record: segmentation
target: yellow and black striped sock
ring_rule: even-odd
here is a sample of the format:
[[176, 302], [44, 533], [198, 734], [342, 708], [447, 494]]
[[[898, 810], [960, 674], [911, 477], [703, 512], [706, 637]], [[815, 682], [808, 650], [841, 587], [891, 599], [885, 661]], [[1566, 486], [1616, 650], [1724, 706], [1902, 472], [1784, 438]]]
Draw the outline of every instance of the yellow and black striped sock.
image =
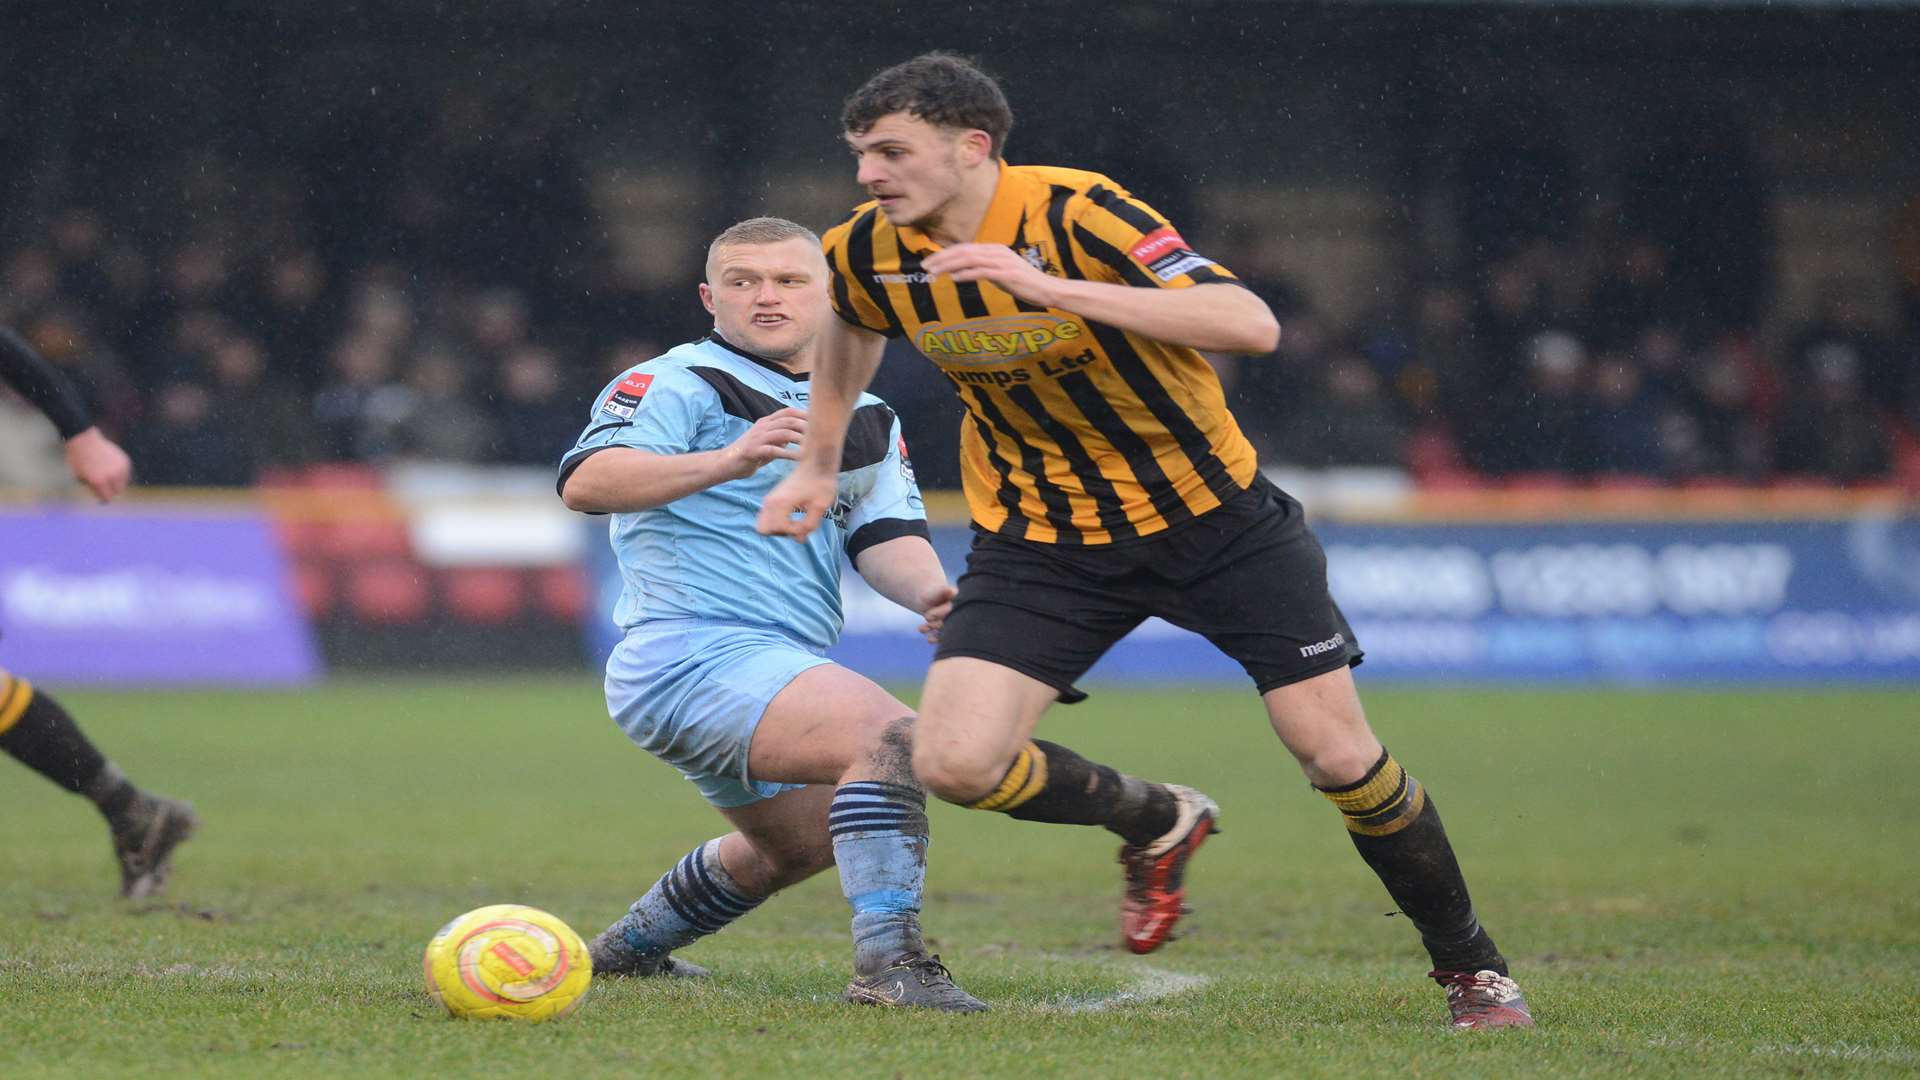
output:
[[1437, 970], [1507, 972], [1507, 963], [1476, 917], [1465, 881], [1437, 810], [1418, 781], [1383, 749], [1380, 757], [1361, 779], [1351, 784], [1317, 789], [1340, 810], [1356, 849], [1380, 879], [1399, 908], [1417, 928]]
[[0, 671], [0, 749], [69, 791], [90, 797], [111, 820], [130, 803], [138, 791], [98, 751], [56, 699], [35, 689], [25, 680]]
[[997, 788], [974, 803], [965, 804], [968, 808], [1000, 812], [1019, 819], [1053, 823], [1100, 825], [1136, 845], [1149, 843], [1173, 827], [1179, 813], [1173, 795], [1162, 785], [1148, 782], [1094, 762], [1059, 744], [1034, 739], [1020, 749]]
[[1418, 818], [1425, 805], [1425, 791], [1383, 748], [1381, 756], [1365, 776], [1352, 784], [1333, 787], [1316, 788], [1341, 811], [1348, 829], [1359, 836], [1385, 836], [1400, 831]]

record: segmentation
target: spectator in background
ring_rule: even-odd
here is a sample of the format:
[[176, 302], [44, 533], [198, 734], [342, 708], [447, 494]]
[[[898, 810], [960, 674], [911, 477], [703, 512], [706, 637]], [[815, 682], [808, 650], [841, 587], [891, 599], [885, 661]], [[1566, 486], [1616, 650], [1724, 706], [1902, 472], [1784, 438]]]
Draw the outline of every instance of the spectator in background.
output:
[[395, 452], [393, 429], [412, 411], [411, 392], [395, 381], [395, 358], [390, 346], [372, 337], [348, 337], [336, 345], [332, 354], [332, 378], [314, 399], [313, 418], [319, 433], [322, 457], [328, 460], [383, 462]]
[[280, 376], [278, 365], [271, 364], [261, 340], [243, 333], [232, 333], [214, 346], [206, 362], [213, 413], [229, 426], [255, 469], [291, 466], [311, 461], [316, 452], [311, 410], [297, 380]]
[[1492, 453], [1481, 466], [1492, 474], [1571, 472], [1580, 469], [1578, 435], [1585, 423], [1587, 361], [1584, 346], [1570, 333], [1557, 330], [1540, 333], [1528, 344], [1524, 382], [1518, 393], [1497, 406], [1498, 422], [1490, 428], [1493, 437], [1485, 449]]
[[1836, 362], [1832, 354], [1842, 351], [1851, 357], [1850, 364], [1860, 384], [1864, 396], [1873, 407], [1892, 412], [1899, 410], [1906, 390], [1906, 375], [1894, 344], [1875, 323], [1864, 300], [1870, 286], [1861, 280], [1830, 281], [1822, 287], [1814, 319], [1794, 333], [1788, 354], [1789, 368], [1796, 376], [1818, 376], [1813, 369], [1817, 357], [1830, 364]]
[[1629, 237], [1616, 254], [1611, 267], [1600, 280], [1588, 304], [1586, 324], [1587, 337], [1599, 347], [1607, 350], [1626, 348], [1640, 336], [1654, 327], [1669, 328], [1684, 326], [1690, 306], [1667, 274], [1671, 255], [1660, 243], [1645, 235]]
[[59, 296], [58, 266], [49, 251], [38, 247], [24, 247], [12, 252], [5, 262], [4, 272], [0, 274], [0, 325], [18, 325], [28, 317], [54, 302]]
[[1286, 310], [1274, 309], [1284, 328], [1276, 351], [1266, 356], [1237, 356], [1214, 362], [1223, 371], [1223, 388], [1241, 430], [1262, 456], [1279, 452], [1287, 436], [1287, 423], [1301, 400], [1307, 396], [1323, 368], [1330, 335], [1324, 320], [1312, 311], [1300, 293], [1283, 284], [1253, 289], [1264, 298], [1275, 296], [1288, 306]]
[[1776, 437], [1774, 465], [1781, 473], [1851, 483], [1884, 478], [1891, 467], [1891, 433], [1865, 395], [1858, 354], [1839, 342], [1817, 346], [1805, 357], [1806, 379], [1797, 392], [1788, 395]]
[[1592, 365], [1588, 405], [1580, 417], [1581, 425], [1574, 458], [1581, 470], [1600, 475], [1656, 477], [1668, 472], [1661, 438], [1660, 413], [1654, 398], [1645, 385], [1640, 369], [1624, 354], [1615, 352], [1599, 354]]
[[254, 271], [239, 306], [241, 323], [254, 333], [270, 338], [274, 344], [276, 377], [284, 376], [298, 389], [309, 392], [318, 389], [326, 375], [326, 344], [338, 328], [340, 314], [328, 295], [328, 276], [318, 252], [306, 246], [275, 248]]
[[492, 459], [503, 463], [549, 465], [567, 450], [579, 427], [578, 394], [566, 391], [557, 355], [549, 348], [526, 344], [512, 351], [500, 368], [498, 398], [495, 410], [498, 424]]
[[62, 297], [91, 311], [101, 311], [109, 305], [113, 287], [104, 263], [105, 229], [99, 214], [91, 208], [76, 206], [67, 208], [57, 215], [49, 231], [54, 256], [58, 264], [58, 286]]
[[495, 423], [488, 413], [477, 405], [468, 389], [470, 374], [459, 355], [435, 348], [417, 356], [406, 380], [410, 393], [406, 415], [397, 422], [394, 434], [397, 451], [408, 458], [445, 462], [471, 462], [480, 460], [497, 438]]
[[609, 382], [627, 370], [644, 363], [662, 354], [665, 350], [657, 340], [634, 337], [618, 339], [606, 350], [594, 375], [603, 382]]
[[[1403, 393], [1421, 419], [1443, 419], [1456, 437], [1461, 436], [1469, 419], [1486, 409], [1488, 389], [1482, 382], [1472, 327], [1472, 299], [1463, 288], [1444, 282], [1430, 285], [1421, 291], [1414, 320], [1412, 358], [1402, 382]], [[1424, 398], [1413, 388], [1430, 387], [1430, 394]]]
[[1774, 372], [1763, 363], [1744, 337], [1722, 336], [1690, 362], [1687, 405], [1698, 422], [1706, 456], [1702, 464], [1711, 475], [1741, 481], [1763, 480], [1773, 464], [1767, 429], [1773, 417], [1778, 389]]
[[129, 454], [137, 461], [140, 478], [157, 485], [217, 486], [243, 486], [254, 482], [255, 470], [251, 449], [228, 417], [216, 413], [213, 397], [203, 384], [180, 379], [160, 387], [147, 417], [126, 441]]
[[531, 313], [526, 295], [515, 289], [495, 286], [470, 296], [460, 331], [463, 338], [459, 346], [474, 359], [478, 371], [498, 371], [515, 351], [531, 344]]
[[1295, 404], [1283, 426], [1272, 456], [1277, 460], [1306, 467], [1353, 466], [1401, 466], [1406, 460], [1407, 425], [1385, 388], [1384, 382], [1366, 357], [1349, 346], [1333, 350], [1302, 397]]

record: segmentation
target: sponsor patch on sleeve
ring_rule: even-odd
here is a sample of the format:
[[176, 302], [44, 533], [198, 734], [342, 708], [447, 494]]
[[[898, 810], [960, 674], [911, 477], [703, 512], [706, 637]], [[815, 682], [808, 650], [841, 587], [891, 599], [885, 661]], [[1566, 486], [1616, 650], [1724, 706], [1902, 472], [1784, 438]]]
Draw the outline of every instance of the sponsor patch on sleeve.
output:
[[1176, 278], [1202, 268], [1214, 265], [1213, 261], [1181, 247], [1147, 263], [1148, 268], [1162, 281], [1171, 281]]
[[897, 441], [897, 447], [901, 474], [905, 480], [911, 483], [916, 482], [916, 476], [909, 455], [907, 445], [902, 435]]
[[611, 391], [601, 407], [601, 412], [627, 420], [631, 420], [655, 376], [631, 371]]
[[1130, 249], [1130, 255], [1134, 260], [1143, 264], [1149, 263], [1171, 252], [1188, 248], [1186, 243], [1171, 225], [1165, 225], [1145, 235]]
[[1144, 265], [1162, 281], [1169, 281], [1198, 269], [1214, 265], [1213, 261], [1194, 253], [1171, 225], [1161, 227], [1145, 235], [1128, 252], [1134, 260]]

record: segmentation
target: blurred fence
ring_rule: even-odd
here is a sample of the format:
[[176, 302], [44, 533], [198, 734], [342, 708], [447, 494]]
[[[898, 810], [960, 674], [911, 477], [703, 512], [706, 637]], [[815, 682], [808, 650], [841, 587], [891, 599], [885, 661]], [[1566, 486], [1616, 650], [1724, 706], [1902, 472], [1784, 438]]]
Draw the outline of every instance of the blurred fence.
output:
[[[556, 503], [545, 470], [400, 470], [390, 474], [325, 467], [289, 476], [240, 498], [149, 499], [106, 510], [20, 505], [0, 513], [0, 663], [46, 681], [133, 684], [300, 682], [330, 670], [435, 673], [592, 669], [615, 638], [606, 616], [618, 586], [601, 519], [570, 514]], [[1367, 653], [1366, 678], [1423, 681], [1678, 683], [1913, 681], [1920, 678], [1920, 521], [1903, 493], [1885, 489], [1637, 489], [1379, 493], [1345, 500], [1331, 487], [1312, 500], [1334, 590]], [[931, 650], [912, 630], [918, 618], [885, 602], [850, 573], [844, 591], [848, 629], [835, 657], [881, 679], [910, 681], [923, 673]], [[1238, 681], [1244, 677], [1197, 636], [1151, 620], [1115, 649], [1088, 678], [1098, 681]], [[938, 494], [934, 538], [951, 575], [962, 570], [969, 532]]]

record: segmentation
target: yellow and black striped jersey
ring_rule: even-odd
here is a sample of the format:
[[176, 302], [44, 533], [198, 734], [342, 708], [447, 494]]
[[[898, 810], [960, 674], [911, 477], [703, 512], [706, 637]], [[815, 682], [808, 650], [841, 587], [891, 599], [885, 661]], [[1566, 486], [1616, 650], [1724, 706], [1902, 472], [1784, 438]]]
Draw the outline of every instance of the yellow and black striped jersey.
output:
[[[920, 261], [940, 246], [917, 229], [892, 225], [871, 201], [824, 235], [836, 313], [853, 324], [894, 337], [906, 337], [951, 380], [969, 412], [962, 430], [963, 485], [975, 523], [984, 530], [1037, 542], [1098, 545], [1149, 535], [1205, 513], [1252, 483], [1257, 457], [1228, 410], [1214, 370], [1197, 351], [1136, 335], [1067, 311], [1028, 304], [988, 282], [958, 282], [925, 274]], [[976, 241], [1008, 245], [1050, 275], [1140, 287], [1175, 288], [1237, 280], [1228, 270], [1193, 252], [1166, 219], [1103, 175], [1071, 169], [1001, 164], [997, 189]]]

